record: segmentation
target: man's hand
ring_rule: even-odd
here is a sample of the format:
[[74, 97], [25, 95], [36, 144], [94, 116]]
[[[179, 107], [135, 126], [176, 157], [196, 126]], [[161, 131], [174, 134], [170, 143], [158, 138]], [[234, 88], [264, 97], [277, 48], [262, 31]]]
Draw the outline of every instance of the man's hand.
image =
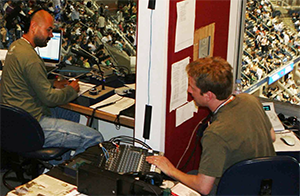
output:
[[146, 156], [146, 161], [157, 166], [162, 172], [171, 177], [173, 177], [172, 172], [175, 170], [177, 170], [171, 162], [164, 156], [148, 156], [147, 158]]
[[61, 89], [66, 87], [66, 84], [67, 86], [69, 82], [67, 81], [69, 80], [63, 79], [59, 80], [55, 80], [53, 84], [53, 88], [54, 87], [58, 89]]
[[78, 80], [75, 80], [67, 84], [72, 87], [73, 87], [76, 92], [80, 92], [78, 91], [80, 90]]
[[146, 156], [146, 161], [157, 166], [162, 172], [171, 177], [174, 179], [179, 181], [202, 194], [202, 195], [206, 195], [210, 193], [212, 189], [216, 178], [202, 174], [198, 173], [198, 175], [195, 175], [187, 174], [177, 169], [166, 157], [162, 156], [148, 156], [147, 158]]

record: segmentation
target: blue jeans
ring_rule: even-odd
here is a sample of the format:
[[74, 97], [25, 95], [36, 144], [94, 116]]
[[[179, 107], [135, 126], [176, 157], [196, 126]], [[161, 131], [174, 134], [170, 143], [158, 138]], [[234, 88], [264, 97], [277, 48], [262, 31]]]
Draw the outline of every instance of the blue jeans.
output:
[[[64, 147], [69, 148], [75, 150], [74, 156], [85, 151], [89, 147], [96, 145], [104, 141], [102, 134], [96, 130], [87, 126], [77, 123], [79, 120], [80, 114], [67, 110], [63, 109], [56, 107], [58, 108], [51, 109], [52, 115], [51, 117], [43, 116], [42, 117], [39, 122], [44, 131], [45, 139], [44, 147]], [[68, 153], [63, 156], [63, 161], [70, 158], [70, 153]], [[56, 165], [54, 161], [52, 163]]]

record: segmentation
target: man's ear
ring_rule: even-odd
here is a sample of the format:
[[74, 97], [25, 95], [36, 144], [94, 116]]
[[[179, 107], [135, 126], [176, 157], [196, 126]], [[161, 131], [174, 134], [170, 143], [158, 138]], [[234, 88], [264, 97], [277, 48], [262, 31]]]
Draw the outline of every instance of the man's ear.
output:
[[37, 25], [36, 21], [33, 21], [32, 19], [29, 29], [31, 30], [35, 33], [37, 26]]
[[204, 94], [206, 99], [208, 100], [206, 101], [210, 101], [216, 99], [216, 96], [213, 92], [209, 91]]
[[32, 21], [30, 27], [33, 31], [35, 34], [39, 27], [40, 29], [40, 26], [39, 26], [37, 21], [33, 20]]

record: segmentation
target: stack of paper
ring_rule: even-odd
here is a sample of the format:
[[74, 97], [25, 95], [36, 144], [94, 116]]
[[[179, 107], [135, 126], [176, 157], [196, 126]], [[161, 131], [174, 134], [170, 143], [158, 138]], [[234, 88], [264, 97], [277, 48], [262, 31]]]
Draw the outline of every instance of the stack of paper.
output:
[[172, 195], [181, 196], [201, 196], [201, 194], [200, 194], [194, 190], [181, 183], [176, 184], [174, 187], [171, 188], [172, 194]]
[[62, 196], [85, 196], [84, 194], [80, 194], [77, 190], [77, 187], [71, 184], [62, 181], [52, 177], [46, 174], [42, 174], [42, 175], [27, 183], [18, 187], [14, 190], [9, 192], [6, 196], [35, 196], [39, 195], [48, 196], [55, 196], [53, 195]]
[[86, 83], [79, 81], [78, 84], [79, 82], [79, 87], [80, 89], [78, 93], [78, 97], [79, 96], [85, 92], [96, 86], [96, 85], [88, 83]]
[[116, 115], [117, 115], [122, 111], [128, 108], [133, 105], [134, 105], [135, 101], [136, 100], [131, 98], [125, 97], [120, 96], [116, 94], [98, 103], [91, 106], [90, 107], [94, 109], [98, 107], [100, 107], [104, 105], [108, 104], [110, 105], [102, 108], [99, 108], [99, 110]]

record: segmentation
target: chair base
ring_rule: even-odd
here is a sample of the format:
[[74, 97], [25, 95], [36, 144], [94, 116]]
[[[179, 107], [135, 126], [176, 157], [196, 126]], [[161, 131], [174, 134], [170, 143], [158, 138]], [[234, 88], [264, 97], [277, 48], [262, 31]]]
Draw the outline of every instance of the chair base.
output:
[[[10, 190], [14, 190], [15, 187], [26, 183], [30, 181], [32, 179], [24, 178], [23, 174], [22, 177], [18, 177], [18, 176], [15, 171], [14, 171], [10, 169], [8, 170], [4, 173], [4, 174], [2, 178], [3, 185], [8, 189]], [[15, 173], [16, 176], [10, 176], [12, 175], [9, 175], [13, 173]], [[9, 181], [12, 181], [12, 183], [7, 182]], [[14, 184], [17, 182], [18, 182], [18, 184]], [[13, 183], [14, 185], [11, 184]]]
[[1, 149], [0, 159], [1, 163], [0, 162], [1, 171], [4, 171], [8, 169], [9, 167], [8, 168], [8, 163], [7, 158], [8, 160], [9, 155], [8, 153]]
[[[7, 158], [8, 164], [8, 169], [4, 174], [2, 178], [3, 185], [10, 190], [12, 190], [17, 186], [24, 184], [42, 174], [45, 168], [43, 163], [38, 160], [34, 159], [24, 159], [24, 158], [12, 153], [8, 160]], [[16, 182], [20, 182], [20, 184], [15, 186], [11, 185], [8, 181]], [[15, 176], [11, 176], [12, 173], [15, 173]]]

